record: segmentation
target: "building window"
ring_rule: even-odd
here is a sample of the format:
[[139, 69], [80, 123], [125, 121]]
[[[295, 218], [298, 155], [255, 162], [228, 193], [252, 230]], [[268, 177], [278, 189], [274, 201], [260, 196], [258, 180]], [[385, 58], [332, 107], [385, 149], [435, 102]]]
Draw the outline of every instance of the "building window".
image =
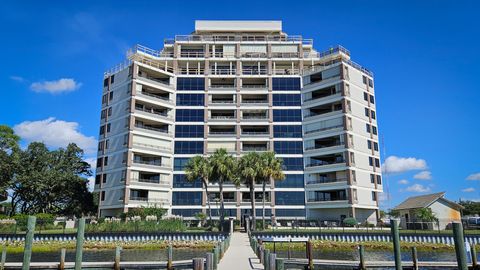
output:
[[110, 78], [110, 84], [114, 84], [115, 79], [114, 81], [115, 78], [115, 75], [112, 75]]
[[108, 156], [106, 156], [105, 158], [104, 156], [103, 166], [108, 166]]
[[198, 180], [192, 182], [187, 180], [186, 175], [182, 174], [174, 174], [173, 177], [173, 187], [176, 188], [200, 188], [202, 187], [202, 183], [200, 179], [196, 179]]
[[204, 136], [204, 126], [202, 125], [176, 125], [175, 128], [175, 137], [180, 138], [203, 138]]
[[203, 122], [204, 120], [204, 110], [202, 109], [177, 109], [176, 112], [176, 121], [181, 122]]
[[203, 154], [204, 145], [204, 141], [176, 141], [175, 144], [175, 148], [174, 153], [177, 154]]
[[372, 184], [376, 183], [375, 182], [375, 175], [374, 174], [370, 174], [370, 179]]
[[275, 216], [278, 217], [305, 217], [306, 213], [305, 214], [305, 209], [275, 209]]
[[205, 82], [204, 78], [177, 78], [177, 90], [205, 90]]
[[272, 90], [301, 90], [300, 78], [273, 78], [272, 81]]
[[303, 171], [304, 168], [303, 163], [303, 158], [283, 158], [282, 157], [283, 161], [284, 170], [289, 171]]
[[302, 174], [286, 174], [284, 180], [275, 181], [275, 188], [303, 188], [304, 186], [304, 175]]
[[202, 212], [202, 209], [172, 209], [172, 214], [177, 216], [188, 217], [195, 217], [197, 213]]
[[109, 107], [108, 110], [108, 116], [110, 117], [112, 114], [112, 107]]
[[102, 177], [102, 182], [103, 184], [107, 183], [107, 174], [103, 174]]
[[372, 119], [376, 119], [376, 116], [375, 111], [372, 110], [371, 113], [371, 117]]
[[303, 192], [284, 192], [282, 191], [278, 192], [279, 191], [275, 192], [275, 204], [278, 205], [304, 205], [305, 203], [305, 193]]
[[379, 151], [378, 143], [377, 142], [374, 142], [373, 146], [374, 144], [374, 149], [375, 151]]
[[356, 172], [357, 171], [353, 170], [351, 172], [352, 181], [355, 182], [356, 182]]
[[172, 205], [201, 205], [202, 203], [202, 192], [173, 192], [172, 195]]
[[111, 125], [109, 122], [106, 126], [106, 133], [109, 133], [111, 130]]
[[103, 85], [105, 86], [103, 87], [107, 87], [108, 85], [108, 78], [105, 78], [104, 81]]
[[186, 164], [190, 158], [174, 158], [174, 171], [183, 171]]
[[290, 110], [273, 110], [273, 121], [276, 122], [301, 122], [302, 120], [301, 114], [301, 110], [296, 110], [292, 109]]
[[372, 141], [368, 140], [367, 141], [367, 145], [368, 149], [372, 149]]
[[380, 162], [378, 158], [375, 158], [375, 167], [380, 168]]
[[100, 198], [101, 196], [100, 200], [103, 201], [105, 200], [105, 191], [101, 191], [101, 195]]
[[363, 85], [364, 83], [366, 86], [367, 82], [367, 77], [366, 76], [362, 76]]
[[109, 101], [112, 101], [113, 99], [113, 95], [114, 95], [112, 90], [109, 94]]
[[369, 87], [372, 87], [373, 89], [373, 80], [372, 79], [368, 79], [368, 83]]
[[301, 104], [301, 95], [299, 94], [274, 94], [273, 97], [273, 106], [300, 106]]
[[377, 135], [377, 127], [372, 125], [372, 133], [375, 135]]
[[368, 117], [369, 117], [370, 113], [369, 109], [367, 108], [365, 108], [365, 116]]
[[374, 161], [373, 157], [369, 157], [369, 166], [374, 166]]
[[303, 152], [303, 145], [301, 141], [275, 141], [274, 143], [274, 147], [275, 153], [280, 154], [302, 154]]
[[370, 124], [366, 124], [366, 132], [369, 133], [371, 132], [371, 128]]
[[204, 106], [204, 99], [205, 95], [203, 94], [177, 94], [176, 103], [177, 106]]
[[375, 103], [375, 99], [373, 95], [370, 95], [370, 103], [374, 104]]
[[96, 167], [98, 168], [102, 167], [103, 159], [101, 158], [97, 158]]
[[372, 201], [377, 201], [377, 196], [376, 192], [372, 191]]
[[127, 162], [128, 156], [128, 152], [124, 152], [122, 155], [122, 164], [126, 164]]
[[274, 129], [274, 138], [301, 138], [302, 136], [302, 126], [300, 125], [279, 125], [273, 127]]
[[367, 101], [368, 101], [368, 98], [369, 96], [367, 92], [364, 92], [364, 100]]
[[95, 185], [99, 185], [101, 182], [101, 175], [96, 175], [95, 178]]
[[377, 180], [377, 184], [380, 185], [382, 184], [382, 179], [381, 175], [378, 175], [376, 176]]

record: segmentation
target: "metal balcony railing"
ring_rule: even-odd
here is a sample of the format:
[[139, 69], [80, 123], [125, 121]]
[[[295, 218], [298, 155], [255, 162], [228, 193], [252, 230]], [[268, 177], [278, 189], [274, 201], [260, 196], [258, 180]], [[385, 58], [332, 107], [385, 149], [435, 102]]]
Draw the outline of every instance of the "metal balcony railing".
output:
[[173, 100], [168, 98], [169, 97], [165, 97], [153, 94], [146, 92], [142, 91], [137, 94], [143, 95], [157, 99], [163, 101], [171, 103], [173, 103]]
[[210, 73], [213, 75], [235, 75], [236, 73], [236, 69], [220, 69], [212, 67], [210, 69]]
[[348, 180], [349, 179], [345, 177], [343, 178], [331, 178], [323, 177], [325, 178], [321, 178], [311, 179], [307, 180], [307, 185], [314, 184], [335, 183], [336, 182], [343, 182]]
[[313, 133], [320, 132], [328, 130], [335, 129], [343, 127], [343, 124], [339, 124], [341, 125], [337, 125], [326, 127], [318, 128], [313, 130], [307, 131], [305, 131], [305, 134], [309, 134]]
[[266, 75], [267, 73], [267, 69], [265, 68], [262, 68], [258, 69], [242, 69], [242, 74], [245, 75]]
[[330, 165], [341, 164], [346, 162], [346, 160], [342, 158], [334, 161], [316, 161], [306, 165], [306, 167], [317, 167]]
[[205, 52], [198, 52], [182, 51], [184, 52], [180, 52], [180, 57], [191, 58], [200, 58], [205, 57]]

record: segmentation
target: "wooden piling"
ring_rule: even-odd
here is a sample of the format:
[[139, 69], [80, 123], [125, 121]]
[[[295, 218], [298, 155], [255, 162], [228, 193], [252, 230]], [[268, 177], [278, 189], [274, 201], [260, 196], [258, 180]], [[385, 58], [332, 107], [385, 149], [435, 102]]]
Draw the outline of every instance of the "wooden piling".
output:
[[270, 251], [267, 249], [265, 249], [264, 252], [264, 269], [266, 270], [269, 269], [267, 270], [271, 269], [269, 267], [270, 263], [269, 265]]
[[0, 270], [4, 270], [5, 269], [6, 255], [7, 252], [5, 244], [4, 246], [3, 244], [2, 251], [0, 265]]
[[213, 255], [214, 265], [213, 263], [214, 267], [214, 270], [217, 270], [219, 261], [218, 247], [216, 245], [213, 250], [214, 257]]
[[400, 240], [398, 224], [399, 222], [398, 220], [392, 219], [391, 222], [391, 235], [393, 243], [394, 252], [395, 264], [395, 269], [398, 270], [402, 270], [401, 252], [400, 245]]
[[473, 269], [475, 270], [479, 269], [477, 255], [476, 250], [475, 243], [471, 243], [470, 247], [471, 247], [472, 266]]
[[30, 265], [32, 250], [34, 234], [35, 229], [36, 217], [34, 216], [30, 216], [28, 217], [27, 228], [27, 232], [25, 238], [25, 243], [24, 254], [23, 259], [22, 270], [28, 270], [30, 269]]
[[366, 270], [365, 264], [364, 247], [363, 245], [359, 245], [358, 249], [359, 251], [359, 261], [360, 259], [359, 268], [361, 270]]
[[276, 270], [276, 255], [275, 253], [271, 253], [269, 256], [269, 268], [266, 270]]
[[173, 270], [173, 263], [172, 265], [173, 257], [173, 249], [172, 245], [169, 245], [167, 248], [167, 270]]
[[116, 246], [115, 254], [114, 265], [114, 270], [120, 270], [120, 263], [121, 249], [123, 249], [119, 246]]
[[205, 270], [214, 270], [213, 261], [213, 253], [207, 253], [206, 256], [206, 261]]
[[75, 270], [80, 270], [82, 269], [83, 251], [84, 238], [85, 222], [85, 218], [80, 218], [78, 222], [77, 234], [76, 243], [75, 267]]
[[313, 250], [312, 243], [309, 239], [309, 241], [307, 241], [306, 246], [307, 255], [308, 263], [308, 268], [309, 270], [313, 270], [314, 269], [313, 258]]
[[284, 264], [284, 260], [280, 258], [277, 258], [275, 262], [276, 266], [276, 269], [274, 270], [284, 270], [285, 268]]
[[58, 269], [60, 270], [64, 270], [65, 268], [65, 262], [66, 252], [66, 248], [62, 248], [60, 252], [60, 261]]
[[467, 261], [465, 247], [464, 237], [462, 224], [458, 222], [454, 222], [452, 223], [453, 227], [453, 234], [455, 247], [456, 255], [457, 259], [458, 269], [463, 270], [468, 270]]
[[203, 258], [193, 258], [193, 270], [204, 270], [204, 263]]
[[413, 270], [417, 270], [419, 269], [418, 264], [418, 256], [416, 247], [412, 247], [412, 258]]

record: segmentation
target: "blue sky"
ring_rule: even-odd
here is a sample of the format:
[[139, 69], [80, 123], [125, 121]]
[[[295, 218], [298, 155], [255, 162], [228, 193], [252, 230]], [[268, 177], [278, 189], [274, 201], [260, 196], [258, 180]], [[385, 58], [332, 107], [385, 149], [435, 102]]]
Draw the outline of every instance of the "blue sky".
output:
[[17, 1], [2, 4], [0, 19], [2, 62], [0, 66], [0, 123], [14, 126], [27, 142], [31, 140], [43, 140], [52, 147], [61, 146], [72, 140], [87, 149], [87, 157], [94, 158], [95, 141], [98, 133], [103, 72], [123, 60], [127, 49], [137, 43], [156, 49], [162, 48], [163, 39], [172, 37], [176, 34], [188, 34], [194, 29], [194, 19], [223, 19], [282, 20], [285, 32], [314, 39], [314, 47], [321, 50], [340, 43], [351, 51], [353, 59], [375, 72], [379, 130], [384, 141], [385, 151], [391, 173], [385, 176], [385, 189], [391, 195], [383, 198], [382, 204], [385, 209], [394, 206], [405, 197], [427, 192], [446, 191], [449, 199], [480, 199], [479, 114], [480, 91], [477, 80], [480, 74], [480, 24], [477, 19], [480, 6], [476, 1], [312, 1], [293, 2], [269, 1], [243, 1], [234, 9], [224, 1], [182, 1], [180, 5], [175, 1], [78, 1], [64, 2]]

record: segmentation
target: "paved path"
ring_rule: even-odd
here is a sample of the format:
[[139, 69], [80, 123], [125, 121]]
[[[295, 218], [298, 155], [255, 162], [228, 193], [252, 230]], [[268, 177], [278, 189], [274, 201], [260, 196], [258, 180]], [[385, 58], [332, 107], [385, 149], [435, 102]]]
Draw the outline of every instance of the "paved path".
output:
[[221, 260], [218, 266], [218, 270], [258, 270], [263, 270], [264, 268], [260, 263], [256, 255], [251, 248], [249, 242], [248, 235], [245, 233], [235, 232], [232, 236], [230, 246], [224, 256]]

